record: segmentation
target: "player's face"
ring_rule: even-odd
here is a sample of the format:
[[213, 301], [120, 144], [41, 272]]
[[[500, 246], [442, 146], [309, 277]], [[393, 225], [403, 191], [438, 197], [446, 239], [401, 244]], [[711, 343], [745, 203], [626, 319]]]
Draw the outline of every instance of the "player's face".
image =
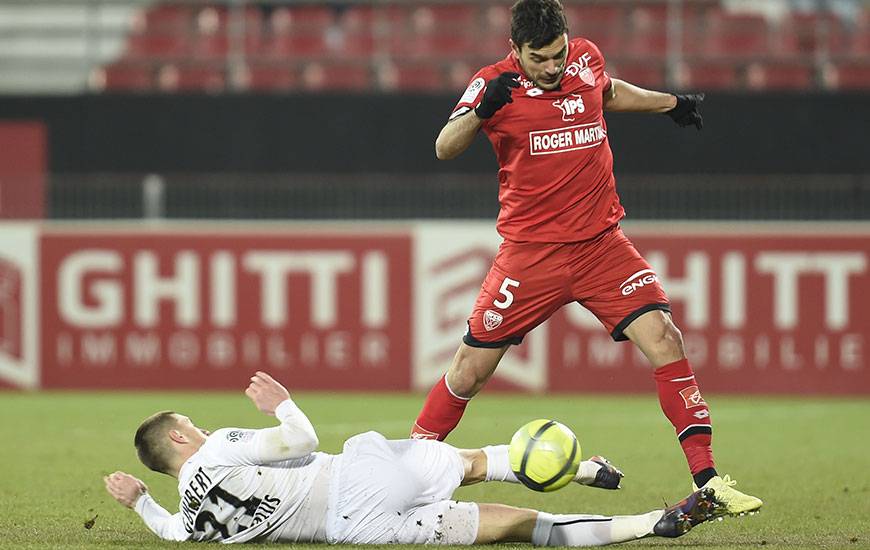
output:
[[187, 436], [193, 441], [204, 442], [205, 440], [210, 434], [209, 430], [202, 429], [194, 425], [190, 418], [182, 415], [178, 415], [178, 430]]
[[553, 90], [558, 88], [564, 75], [565, 63], [568, 51], [568, 37], [564, 34], [551, 43], [539, 49], [532, 49], [529, 44], [518, 45], [511, 42], [513, 51], [526, 75], [536, 86], [544, 90]]

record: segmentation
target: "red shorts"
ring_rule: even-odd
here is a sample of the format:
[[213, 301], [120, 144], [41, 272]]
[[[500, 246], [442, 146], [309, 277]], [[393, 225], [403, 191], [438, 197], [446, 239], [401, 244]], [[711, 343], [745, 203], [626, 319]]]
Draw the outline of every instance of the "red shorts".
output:
[[546, 320], [563, 305], [576, 301], [594, 314], [617, 341], [628, 339], [623, 333], [627, 326], [642, 314], [652, 310], [670, 311], [668, 299], [653, 270], [619, 228], [615, 226], [590, 240], [573, 243], [544, 243], [504, 241], [483, 284], [468, 322], [469, 329], [463, 340], [470, 346], [494, 348], [521, 342], [525, 334]]

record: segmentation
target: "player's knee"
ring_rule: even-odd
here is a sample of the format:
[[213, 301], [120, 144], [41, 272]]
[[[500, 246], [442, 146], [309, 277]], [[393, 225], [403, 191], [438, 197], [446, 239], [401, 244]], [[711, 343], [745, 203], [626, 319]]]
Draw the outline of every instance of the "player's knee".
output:
[[662, 323], [658, 326], [653, 339], [653, 345], [655, 349], [659, 354], [673, 356], [682, 356], [684, 353], [683, 340], [681, 332], [672, 321], [669, 316], [665, 316]]

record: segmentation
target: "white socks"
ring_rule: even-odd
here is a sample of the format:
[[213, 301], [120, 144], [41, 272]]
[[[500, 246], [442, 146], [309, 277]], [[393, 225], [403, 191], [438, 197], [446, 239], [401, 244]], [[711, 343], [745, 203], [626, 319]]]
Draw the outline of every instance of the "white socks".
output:
[[[511, 469], [509, 461], [507, 445], [498, 445], [496, 446], [488, 446], [481, 448], [487, 457], [487, 472], [485, 481], [494, 481], [516, 483], [520, 483]], [[582, 461], [574, 480], [579, 483], [587, 485], [593, 482], [601, 465], [588, 460]]]
[[481, 448], [487, 457], [487, 469], [485, 481], [494, 481], [516, 483], [520, 483], [510, 466], [508, 454], [508, 445], [499, 445], [497, 446], [488, 446]]
[[662, 509], [645, 514], [629, 516], [615, 516], [611, 517], [592, 515], [559, 515], [539, 512], [532, 536], [532, 543], [537, 546], [572, 546], [598, 546], [635, 540], [651, 534], [653, 527], [663, 514]]

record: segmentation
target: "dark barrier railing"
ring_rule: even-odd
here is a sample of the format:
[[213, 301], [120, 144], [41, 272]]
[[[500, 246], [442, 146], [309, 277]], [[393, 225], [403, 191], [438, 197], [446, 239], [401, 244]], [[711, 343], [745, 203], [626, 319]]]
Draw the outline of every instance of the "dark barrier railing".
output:
[[[412, 174], [200, 174], [130, 175], [99, 174], [95, 175], [53, 175], [50, 182], [50, 217], [63, 219], [164, 217], [174, 219], [370, 219], [495, 218], [498, 211], [497, 186], [494, 176], [449, 174], [425, 176]], [[802, 220], [870, 220], [870, 175], [650, 175], [618, 174], [618, 189], [631, 219]]]

